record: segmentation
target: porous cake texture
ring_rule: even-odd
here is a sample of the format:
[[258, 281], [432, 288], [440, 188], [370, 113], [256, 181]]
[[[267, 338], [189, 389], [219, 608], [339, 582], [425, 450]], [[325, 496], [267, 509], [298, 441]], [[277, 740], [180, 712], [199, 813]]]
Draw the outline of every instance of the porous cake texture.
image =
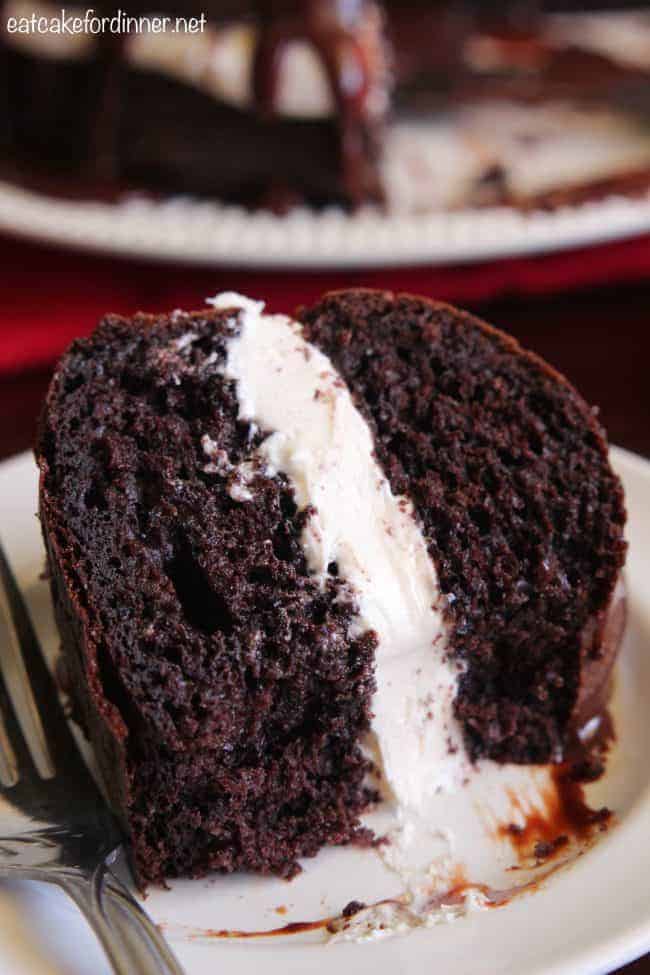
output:
[[559, 761], [577, 729], [602, 709], [625, 618], [619, 578], [625, 555], [623, 495], [595, 415], [565, 379], [510, 338], [464, 313], [424, 298], [358, 289], [330, 294], [292, 319], [265, 315], [262, 304], [222, 294], [202, 312], [106, 317], [90, 338], [75, 342], [56, 369], [42, 418], [37, 453], [41, 473], [40, 508], [56, 613], [72, 692], [97, 754], [110, 797], [128, 834], [135, 868], [141, 882], [182, 874], [249, 869], [289, 876], [324, 844], [370, 841], [359, 816], [380, 797], [414, 808], [431, 789], [458, 788], [468, 765], [479, 757], [518, 762]]

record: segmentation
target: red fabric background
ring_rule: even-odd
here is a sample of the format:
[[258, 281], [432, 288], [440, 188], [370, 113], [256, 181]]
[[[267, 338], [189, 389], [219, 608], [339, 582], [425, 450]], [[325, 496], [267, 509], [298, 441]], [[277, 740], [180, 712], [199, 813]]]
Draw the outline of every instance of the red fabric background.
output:
[[421, 293], [461, 304], [478, 302], [510, 294], [544, 294], [591, 284], [610, 284], [650, 277], [650, 235], [636, 239], [530, 259], [500, 260], [479, 265], [344, 272], [283, 272], [194, 269], [78, 254], [0, 237], [0, 372], [10, 373], [47, 366], [75, 336], [89, 332], [105, 312], [161, 311], [179, 307], [200, 307], [205, 296], [224, 290], [237, 290], [266, 300], [271, 310], [290, 312], [297, 304], [310, 302], [327, 289], [358, 284]]

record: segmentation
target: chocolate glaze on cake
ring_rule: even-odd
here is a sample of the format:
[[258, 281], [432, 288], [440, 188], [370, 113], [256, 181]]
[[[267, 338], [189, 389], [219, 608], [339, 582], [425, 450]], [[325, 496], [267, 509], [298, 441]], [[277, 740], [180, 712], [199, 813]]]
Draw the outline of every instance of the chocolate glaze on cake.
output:
[[[74, 176], [91, 195], [141, 186], [155, 191], [212, 194], [244, 203], [275, 202], [290, 192], [290, 202], [305, 199], [313, 203], [336, 202], [354, 205], [383, 196], [378, 173], [382, 126], [388, 103], [389, 76], [385, 59], [381, 17], [373, 0], [290, 0], [273, 6], [262, 0], [239, 5], [220, 4], [209, 15], [208, 30], [217, 31], [237, 27], [250, 28], [251, 53], [249, 101], [244, 107], [203, 89], [202, 71], [210, 71], [209, 57], [201, 68], [195, 48], [181, 46], [196, 37], [180, 32], [148, 36], [165, 45], [177, 42], [176, 68], [159, 65], [144, 67], [132, 53], [133, 33], [88, 35], [85, 48], [55, 55], [31, 49], [0, 29], [0, 72], [5, 78], [0, 109], [6, 123], [0, 133], [5, 154], [46, 172]], [[297, 43], [308, 49], [324, 74], [332, 102], [331, 110], [300, 118], [286, 118], [278, 99], [280, 76], [289, 51]], [[134, 17], [152, 12], [138, 4], [126, 4], [123, 14]], [[97, 6], [96, 14], [111, 17], [117, 10], [110, 3]], [[181, 82], [174, 75], [185, 62], [185, 75]], [[182, 10], [184, 16], [199, 15], [201, 10]]]
[[[2, 177], [45, 193], [70, 197], [114, 199], [131, 190], [153, 193], [201, 195], [282, 212], [297, 204], [356, 206], [390, 200], [393, 183], [386, 123], [394, 117], [407, 124], [438, 123], [448, 110], [486, 100], [578, 103], [613, 108], [615, 115], [641, 121], [647, 111], [649, 64], [625, 57], [625, 47], [601, 50], [577, 22], [565, 37], [553, 18], [519, 0], [497, 5], [471, 0], [444, 0], [438, 3], [361, 0], [246, 0], [239, 4], [227, 0], [208, 5], [201, 33], [173, 29], [153, 33], [122, 23], [123, 33], [62, 34], [7, 31], [8, 18], [26, 13], [19, 0], [2, 0], [3, 22], [0, 26], [0, 170]], [[521, 198], [490, 183], [484, 187], [487, 202], [523, 208], [560, 206], [617, 193], [639, 195], [646, 191], [650, 178], [645, 160], [627, 170], [624, 165], [576, 185], [562, 175], [551, 192]], [[131, 0], [120, 6], [105, 1], [92, 8], [97, 16], [150, 17], [156, 15], [198, 17], [204, 12], [197, 2]], [[34, 13], [51, 16], [59, 12], [46, 0], [35, 0]], [[466, 205], [483, 202], [468, 191]], [[381, 160], [387, 144], [387, 167]]]
[[[312, 855], [324, 844], [367, 839], [358, 818], [373, 797], [366, 780], [369, 764], [361, 747], [370, 728], [379, 664], [377, 633], [358, 630], [356, 597], [333, 563], [321, 581], [310, 572], [302, 534], [314, 510], [298, 508], [290, 479], [258, 462], [268, 433], [243, 418], [235, 384], [226, 377], [228, 350], [244, 326], [241, 310], [224, 308], [200, 313], [106, 318], [90, 339], [75, 342], [56, 371], [44, 411], [37, 453], [41, 470], [40, 509], [63, 648], [75, 696], [99, 759], [111, 798], [127, 830], [138, 876], [142, 881], [215, 869], [295, 872], [297, 857]], [[412, 500], [440, 585], [449, 659], [460, 669], [454, 712], [470, 756], [527, 762], [560, 760], [576, 727], [601, 709], [625, 616], [620, 596], [613, 596], [625, 554], [623, 492], [608, 463], [604, 436], [591, 410], [563, 378], [508, 337], [447, 305], [378, 291], [330, 293], [317, 307], [300, 312], [304, 336], [329, 357], [373, 435], [377, 459], [394, 495]]]

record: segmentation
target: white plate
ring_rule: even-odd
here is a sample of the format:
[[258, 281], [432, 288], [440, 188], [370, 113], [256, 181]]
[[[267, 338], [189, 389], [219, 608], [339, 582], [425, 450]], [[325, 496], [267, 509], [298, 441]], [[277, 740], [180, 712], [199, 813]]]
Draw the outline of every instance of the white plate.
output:
[[334, 208], [320, 213], [300, 208], [285, 216], [177, 196], [164, 202], [137, 196], [115, 204], [59, 200], [0, 181], [0, 230], [33, 240], [103, 254], [201, 266], [286, 269], [343, 269], [465, 263], [554, 252], [632, 237], [650, 232], [650, 194], [637, 199], [614, 196], [601, 200], [551, 211], [520, 212], [507, 207], [387, 216], [371, 206], [351, 215]]
[[579, 187], [627, 173], [650, 170], [650, 131], [622, 115], [599, 109], [579, 109], [561, 102], [525, 107], [506, 100], [458, 109], [423, 122], [399, 122], [389, 129], [383, 165], [387, 200], [386, 211], [368, 206], [350, 214], [334, 208], [322, 212], [300, 207], [283, 216], [183, 196], [160, 200], [135, 195], [111, 203], [68, 200], [50, 197], [0, 181], [0, 229], [34, 239], [98, 252], [199, 265], [282, 268], [352, 268], [469, 262], [550, 252], [629, 237], [650, 231], [650, 193], [633, 199], [617, 196], [558, 209], [525, 212], [509, 207], [476, 207], [476, 189], [488, 171], [503, 172], [510, 191], [518, 199], [537, 199], [559, 187]]
[[[236, 928], [258, 931], [335, 914], [352, 898], [370, 900], [398, 892], [399, 884], [372, 850], [331, 849], [304, 863], [304, 872], [293, 882], [246, 876], [174, 883], [171, 891], [152, 891], [146, 907], [165, 928], [189, 975], [210, 975], [217, 970], [239, 975], [312, 972], [327, 975], [334, 969], [379, 975], [435, 969], [449, 975], [600, 975], [650, 950], [650, 769], [647, 758], [650, 741], [650, 585], [650, 463], [616, 448], [612, 458], [625, 483], [630, 520], [628, 534], [631, 543], [628, 563], [629, 627], [617, 672], [613, 710], [618, 736], [603, 779], [588, 789], [589, 804], [613, 807], [618, 821], [598, 842], [531, 892], [514, 897], [506, 906], [490, 910], [469, 910], [455, 920], [370, 944], [328, 943], [322, 932], [254, 940], [218, 939], [209, 934], [215, 929]], [[106, 968], [83, 923], [65, 900], [50, 889], [20, 884], [11, 891], [0, 887], [0, 970], [17, 975], [104, 975]], [[57, 649], [46, 586], [40, 578], [43, 554], [36, 518], [36, 476], [31, 456], [23, 455], [0, 465], [0, 532], [31, 606], [41, 638], [50, 654]], [[472, 881], [494, 876], [515, 858], [503, 843], [494, 862], [480, 862], [478, 833], [466, 843], [461, 830], [454, 858], [465, 862]], [[483, 777], [498, 800], [499, 777], [513, 775], [523, 781], [547, 774], [542, 770], [488, 770]]]

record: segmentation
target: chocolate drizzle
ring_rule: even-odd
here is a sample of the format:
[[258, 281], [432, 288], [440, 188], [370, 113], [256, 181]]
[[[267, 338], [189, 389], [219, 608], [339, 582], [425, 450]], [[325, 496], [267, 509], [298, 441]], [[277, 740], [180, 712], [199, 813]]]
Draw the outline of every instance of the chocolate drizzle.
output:
[[107, 33], [100, 35], [96, 69], [99, 80], [99, 88], [96, 114], [90, 135], [89, 155], [88, 162], [90, 178], [100, 184], [114, 184], [120, 180], [120, 162], [119, 141], [121, 92], [125, 63], [126, 35]]
[[[370, 116], [369, 99], [372, 88], [372, 74], [366, 50], [352, 31], [345, 27], [338, 8], [343, 5], [335, 0], [325, 4], [309, 0], [303, 0], [293, 14], [280, 18], [263, 14], [253, 65], [253, 92], [256, 108], [262, 117], [271, 117], [276, 113], [281, 67], [288, 48], [294, 41], [307, 41], [312, 47], [324, 68], [337, 111], [343, 184], [350, 199], [357, 204], [368, 194], [365, 156], [366, 126]], [[355, 7], [363, 8], [364, 3], [356, 3]]]
[[[377, 99], [378, 86], [386, 81], [382, 71], [384, 53], [380, 46], [381, 20], [373, 0], [289, 0], [281, 4], [255, 0], [250, 9], [258, 36], [253, 54], [251, 124], [264, 130], [268, 123], [284, 122], [277, 109], [282, 68], [289, 48], [296, 41], [310, 45], [324, 71], [333, 98], [332, 121], [323, 122], [323, 128], [335, 134], [330, 150], [342, 199], [355, 206], [367, 199], [381, 199], [380, 179], [375, 165], [379, 152], [384, 99]], [[78, 140], [80, 145], [61, 149], [63, 161], [77, 167], [80, 179], [103, 197], [107, 188], [129, 184], [128, 134], [125, 129], [124, 99], [131, 97], [124, 84], [129, 68], [129, 34], [102, 33], [97, 36], [93, 57], [87, 73], [87, 91], [79, 94], [87, 106], [87, 127]], [[302, 198], [294, 173], [284, 173], [281, 164], [265, 174], [265, 164], [260, 164], [258, 190], [291, 205]], [[54, 65], [46, 59], [37, 59], [30, 69], [33, 89], [42, 68], [44, 90], [52, 90]], [[34, 118], [48, 111], [52, 118], [39, 118], [40, 131], [54, 124], [55, 111], [50, 96], [39, 99], [32, 97]], [[0, 72], [5, 71], [5, 40], [0, 36]], [[113, 15], [111, 3], [98, 7], [99, 15]], [[37, 146], [31, 153], [35, 160], [43, 158], [43, 150]], [[7, 132], [9, 145], [22, 142]], [[318, 167], [322, 166], [323, 150], [319, 150]], [[11, 110], [1, 114], [11, 123]], [[269, 138], [276, 138], [269, 127]]]

